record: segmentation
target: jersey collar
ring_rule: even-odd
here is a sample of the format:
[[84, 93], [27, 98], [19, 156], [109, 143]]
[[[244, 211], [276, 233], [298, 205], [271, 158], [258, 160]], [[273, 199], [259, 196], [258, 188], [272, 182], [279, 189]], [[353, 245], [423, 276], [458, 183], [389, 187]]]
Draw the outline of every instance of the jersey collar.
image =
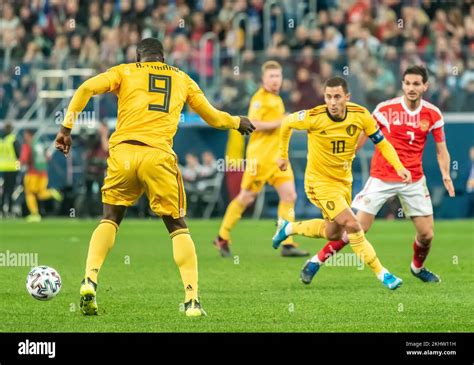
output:
[[329, 112], [327, 107], [324, 109], [326, 109], [326, 113], [329, 118], [334, 122], [343, 122], [347, 117], [347, 112], [348, 114], [347, 107], [346, 105], [345, 113], [344, 117], [341, 119], [337, 119], [332, 116]]
[[405, 102], [405, 97], [403, 96], [401, 96], [401, 104], [404, 110], [408, 115], [413, 116], [417, 115], [421, 110], [423, 105], [423, 101], [421, 98], [420, 102], [420, 105], [413, 111], [411, 111], [408, 107]]

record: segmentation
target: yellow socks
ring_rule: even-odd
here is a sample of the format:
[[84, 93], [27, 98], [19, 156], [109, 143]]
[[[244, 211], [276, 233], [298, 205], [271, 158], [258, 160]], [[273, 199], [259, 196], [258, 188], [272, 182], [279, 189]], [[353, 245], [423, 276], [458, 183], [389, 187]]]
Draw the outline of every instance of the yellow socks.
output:
[[[294, 222], [295, 217], [294, 208], [294, 202], [292, 202], [280, 201], [278, 207], [278, 216], [279, 220], [281, 218], [290, 222]], [[290, 235], [286, 240], [281, 243], [284, 245], [290, 245], [294, 246], [294, 242], [292, 237]]]
[[35, 194], [34, 194], [29, 193], [25, 195], [26, 204], [29, 211], [31, 215], [38, 215], [39, 213], [37, 200]]
[[194, 243], [189, 233], [189, 229], [180, 229], [169, 234], [173, 244], [173, 257], [180, 271], [181, 276], [185, 291], [185, 303], [192, 299], [198, 300], [198, 269], [196, 252]]
[[230, 240], [230, 232], [235, 225], [240, 219], [242, 215], [246, 208], [244, 205], [242, 205], [238, 199], [233, 199], [227, 208], [219, 232], [219, 236], [225, 240]]
[[379, 277], [384, 269], [376, 255], [376, 253], [372, 245], [367, 240], [363, 231], [360, 231], [355, 233], [350, 233], [347, 235], [349, 240], [350, 245], [355, 253], [361, 258], [364, 263], [370, 267], [375, 274]]
[[88, 255], [87, 259], [85, 276], [90, 278], [93, 282], [97, 283], [97, 277], [100, 269], [108, 253], [113, 246], [115, 241], [116, 233], [118, 229], [118, 225], [114, 221], [103, 219], [93, 233], [90, 241]]
[[291, 202], [280, 201], [278, 207], [278, 218], [282, 218], [288, 221], [293, 222], [295, 218], [294, 208], [294, 204], [295, 203]]
[[295, 222], [287, 226], [291, 226], [291, 232], [285, 232], [287, 233], [301, 235], [308, 237], [319, 238], [327, 238], [326, 232], [325, 219], [313, 219], [299, 222]]

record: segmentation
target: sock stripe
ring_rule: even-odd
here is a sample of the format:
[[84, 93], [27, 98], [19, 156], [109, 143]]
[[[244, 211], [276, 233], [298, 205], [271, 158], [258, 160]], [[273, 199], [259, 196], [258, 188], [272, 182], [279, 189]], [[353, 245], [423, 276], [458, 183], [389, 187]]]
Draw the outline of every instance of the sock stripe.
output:
[[188, 235], [190, 234], [189, 229], [185, 228], [181, 229], [179, 229], [170, 233], [170, 238], [173, 238], [177, 236], [177, 235], [184, 234], [188, 234]]
[[108, 223], [114, 226], [117, 232], [119, 227], [117, 223], [111, 220], [106, 219], [102, 219], [99, 224]]

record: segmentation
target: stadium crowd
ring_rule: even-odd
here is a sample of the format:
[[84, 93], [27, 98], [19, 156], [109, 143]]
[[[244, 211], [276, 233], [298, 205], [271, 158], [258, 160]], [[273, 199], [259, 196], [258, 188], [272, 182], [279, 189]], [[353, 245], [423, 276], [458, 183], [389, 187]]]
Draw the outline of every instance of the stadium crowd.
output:
[[[409, 64], [425, 63], [431, 72], [431, 90], [426, 97], [445, 111], [471, 111], [474, 104], [474, 1], [403, 0], [320, 0], [316, 2], [316, 21], [304, 22], [296, 15], [302, 5], [307, 16], [310, 11], [310, 1], [281, 0], [271, 11], [272, 40], [264, 45], [264, 0], [107, 0], [103, 1], [63, 0], [0, 0], [0, 119], [14, 120], [22, 117], [35, 100], [37, 93], [36, 72], [42, 69], [91, 68], [101, 71], [120, 63], [135, 61], [135, 45], [140, 38], [152, 36], [162, 38], [168, 62], [184, 69], [197, 80], [199, 75], [207, 76], [210, 96], [218, 106], [232, 112], [246, 110], [249, 98], [259, 84], [259, 64], [269, 58], [280, 60], [284, 67], [283, 97], [290, 111], [306, 108], [322, 103], [321, 86], [323, 80], [334, 74], [341, 74], [348, 78], [355, 101], [372, 108], [378, 101], [395, 96], [399, 87], [401, 70]], [[212, 56], [219, 50], [213, 42], [199, 42], [206, 32], [216, 33], [219, 45], [220, 70], [213, 67]], [[116, 112], [114, 99], [106, 97], [101, 117], [114, 116]], [[234, 28], [232, 19], [243, 12], [249, 20]], [[246, 31], [251, 33], [253, 48], [248, 50], [245, 45]], [[283, 17], [283, 33], [278, 26], [278, 17]], [[233, 64], [236, 53], [240, 55], [239, 65]]]

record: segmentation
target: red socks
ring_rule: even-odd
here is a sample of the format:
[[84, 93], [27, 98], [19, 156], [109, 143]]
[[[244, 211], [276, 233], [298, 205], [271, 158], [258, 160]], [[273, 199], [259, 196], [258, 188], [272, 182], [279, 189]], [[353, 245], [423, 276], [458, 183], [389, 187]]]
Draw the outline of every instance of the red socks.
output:
[[413, 247], [414, 251], [413, 262], [413, 266], [414, 264], [415, 268], [419, 268], [423, 267], [424, 262], [430, 250], [431, 246], [432, 245], [426, 246], [421, 246], [419, 242], [415, 239]]
[[319, 251], [318, 255], [318, 259], [319, 259], [321, 263], [325, 262], [326, 260], [337, 252], [341, 250], [347, 243], [342, 240], [338, 240], [340, 241], [330, 241]]

